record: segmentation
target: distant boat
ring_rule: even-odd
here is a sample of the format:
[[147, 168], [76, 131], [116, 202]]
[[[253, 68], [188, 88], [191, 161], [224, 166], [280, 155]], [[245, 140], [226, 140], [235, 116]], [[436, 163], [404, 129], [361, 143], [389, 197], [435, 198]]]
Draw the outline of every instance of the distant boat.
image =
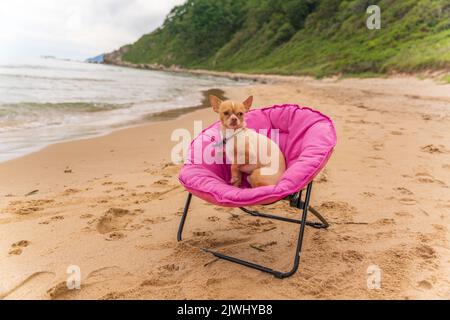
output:
[[104, 62], [104, 55], [102, 54], [91, 58], [86, 59], [85, 62], [90, 63], [95, 63], [100, 64]]

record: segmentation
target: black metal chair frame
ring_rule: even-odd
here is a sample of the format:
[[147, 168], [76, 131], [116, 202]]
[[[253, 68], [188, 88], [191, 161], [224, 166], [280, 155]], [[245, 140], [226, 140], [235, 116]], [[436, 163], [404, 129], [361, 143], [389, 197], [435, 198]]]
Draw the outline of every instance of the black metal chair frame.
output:
[[[205, 248], [201, 249], [211, 254], [220, 259], [226, 260], [235, 263], [271, 274], [277, 278], [281, 279], [289, 277], [296, 273], [299, 267], [305, 227], [308, 226], [318, 229], [326, 229], [330, 226], [323, 216], [316, 210], [309, 205], [312, 191], [313, 182], [310, 182], [307, 187], [304, 202], [302, 199], [302, 194], [304, 190], [301, 190], [288, 197], [291, 206], [303, 211], [301, 220], [293, 219], [285, 217], [258, 212], [241, 207], [240, 209], [251, 216], [277, 220], [296, 224], [300, 224], [300, 228], [298, 237], [293, 266], [291, 270], [287, 272], [278, 271], [255, 263], [230, 256]], [[187, 215], [192, 199], [192, 194], [189, 192], [186, 202], [178, 231], [177, 240], [182, 242], [182, 235]], [[321, 222], [312, 222], [307, 220], [308, 211], [318, 218]]]

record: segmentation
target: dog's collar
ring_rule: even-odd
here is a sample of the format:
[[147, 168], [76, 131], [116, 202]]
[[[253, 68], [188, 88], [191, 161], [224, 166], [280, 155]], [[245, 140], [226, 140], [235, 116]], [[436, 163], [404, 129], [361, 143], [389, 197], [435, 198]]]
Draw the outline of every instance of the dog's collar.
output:
[[241, 133], [241, 132], [245, 131], [245, 128], [241, 128], [237, 130], [229, 137], [224, 137], [221, 141], [214, 145], [214, 147], [218, 147], [225, 146], [228, 141], [234, 137], [235, 137]]

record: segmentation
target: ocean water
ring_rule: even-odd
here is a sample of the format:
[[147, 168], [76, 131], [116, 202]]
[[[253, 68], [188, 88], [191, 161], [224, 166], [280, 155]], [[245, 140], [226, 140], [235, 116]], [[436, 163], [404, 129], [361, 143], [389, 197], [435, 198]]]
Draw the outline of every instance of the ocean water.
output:
[[0, 161], [9, 160], [39, 149], [56, 142], [99, 135], [109, 132], [115, 129], [139, 123], [151, 118], [151, 114], [166, 110], [190, 107], [199, 104], [202, 99], [202, 91], [223, 86], [238, 85], [244, 84], [227, 79], [205, 76], [194, 76], [154, 71], [130, 69], [112, 66], [50, 59], [36, 59], [24, 63], [0, 64]]

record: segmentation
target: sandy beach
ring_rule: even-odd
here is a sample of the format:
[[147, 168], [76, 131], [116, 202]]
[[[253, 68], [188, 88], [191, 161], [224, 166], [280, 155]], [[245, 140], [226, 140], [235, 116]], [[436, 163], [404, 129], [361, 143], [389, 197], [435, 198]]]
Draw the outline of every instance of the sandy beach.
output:
[[[450, 85], [408, 77], [369, 79], [318, 80], [290, 77], [264, 77], [264, 83], [258, 82], [248, 86], [220, 87], [230, 99], [243, 99], [252, 93], [257, 107], [288, 103], [313, 107], [334, 119], [338, 135], [338, 145], [326, 168], [316, 180], [311, 204], [332, 222], [329, 230], [307, 229], [299, 273], [284, 280], [214, 258], [195, 247], [209, 247], [285, 270], [290, 268], [298, 226], [255, 219], [234, 209], [215, 207], [194, 198], [183, 242], [177, 244], [176, 233], [186, 195], [177, 178], [180, 167], [170, 162], [170, 151], [176, 143], [170, 140], [171, 133], [180, 127], [193, 131], [193, 121], [202, 120], [205, 126], [217, 120], [217, 115], [209, 109], [194, 109], [169, 120], [157, 121], [117, 131], [101, 137], [54, 144], [40, 151], [0, 164], [0, 298], [9, 299], [366, 299], [450, 299], [450, 239], [448, 227], [450, 222]], [[81, 272], [81, 289], [69, 290], [65, 284], [72, 266], [77, 266]], [[381, 271], [381, 289], [369, 289], [367, 269], [376, 265]], [[270, 212], [289, 210], [284, 202], [264, 208]]]

